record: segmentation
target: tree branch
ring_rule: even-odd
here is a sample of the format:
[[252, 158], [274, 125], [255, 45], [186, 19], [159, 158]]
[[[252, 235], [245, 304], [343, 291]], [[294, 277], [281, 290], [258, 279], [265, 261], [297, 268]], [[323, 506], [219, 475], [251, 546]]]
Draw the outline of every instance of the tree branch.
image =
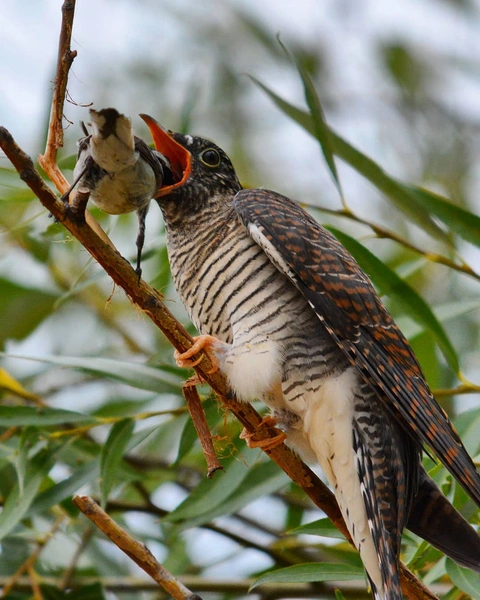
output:
[[215, 472], [223, 468], [216, 455], [213, 444], [212, 437], [206, 418], [205, 412], [198, 393], [197, 389], [193, 381], [186, 381], [182, 390], [186, 401], [188, 410], [197, 433], [205, 458], [207, 465], [207, 477], [212, 478]]
[[52, 100], [49, 127], [45, 153], [38, 157], [39, 164], [49, 175], [56, 186], [62, 193], [66, 192], [69, 186], [68, 182], [56, 164], [57, 150], [63, 146], [64, 139], [62, 122], [63, 118], [63, 110], [68, 79], [68, 73], [77, 53], [70, 48], [76, 0], [65, 0], [62, 9], [62, 19], [57, 62], [57, 68]]
[[134, 539], [112, 519], [100, 507], [94, 500], [87, 496], [74, 496], [73, 503], [126, 554], [170, 595], [176, 600], [202, 600], [199, 596], [193, 593], [178, 580], [159, 563], [147, 547]]
[[[74, 577], [70, 583], [71, 587], [88, 586], [99, 581], [104, 589], [119, 594], [124, 593], [137, 594], [142, 591], [151, 592], [158, 590], [158, 585], [147, 580], [131, 577], [123, 577], [104, 577], [99, 579], [91, 577]], [[246, 596], [255, 580], [251, 579], [243, 579], [235, 581], [224, 579], [208, 579], [193, 575], [187, 575], [183, 578], [189, 588], [193, 588], [201, 592]], [[317, 587], [307, 583], [265, 583], [255, 589], [255, 594], [266, 600], [273, 600], [277, 598], [319, 598], [319, 592]], [[330, 599], [335, 600], [335, 588], [341, 585], [350, 592], [350, 596], [356, 600], [369, 600], [370, 596], [366, 590], [359, 587], [352, 582], [326, 582], [323, 586], [325, 590], [321, 594], [322, 600]], [[30, 580], [23, 576], [18, 582], [15, 589], [24, 592], [30, 592], [32, 588]], [[58, 579], [54, 577], [42, 577], [42, 583], [52, 586], [58, 586]], [[8, 578], [0, 576], [0, 588]], [[445, 585], [440, 590], [445, 591]]]
[[55, 521], [48, 532], [41, 538], [37, 541], [35, 549], [21, 565], [13, 575], [7, 580], [3, 586], [1, 598], [4, 598], [8, 596], [11, 590], [17, 586], [18, 581], [26, 571], [29, 575], [29, 579], [34, 595], [34, 600], [38, 600], [42, 596], [38, 594], [38, 588], [33, 570], [34, 565], [47, 544], [52, 538], [66, 517], [62, 513]]

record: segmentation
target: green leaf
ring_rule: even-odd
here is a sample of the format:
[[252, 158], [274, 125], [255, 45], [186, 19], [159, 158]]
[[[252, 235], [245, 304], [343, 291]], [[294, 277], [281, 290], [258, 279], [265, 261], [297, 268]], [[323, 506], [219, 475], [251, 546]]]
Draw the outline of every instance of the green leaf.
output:
[[[28, 336], [43, 320], [46, 316], [50, 314], [56, 300], [56, 296], [33, 288], [27, 288], [2, 278], [0, 278], [0, 348], [3, 348], [4, 344], [7, 339], [21, 340]], [[35, 306], [35, 310], [31, 309]]]
[[349, 581], [363, 579], [365, 578], [365, 572], [363, 568], [356, 567], [352, 565], [347, 565], [327, 563], [307, 563], [292, 566], [268, 572], [257, 579], [250, 588], [250, 591], [262, 584], [267, 583], [304, 583], [328, 581]]
[[[93, 583], [95, 584], [83, 585], [75, 584], [75, 589], [63, 590], [53, 585], [45, 584], [40, 584], [41, 598], [44, 600], [105, 600], [105, 595], [104, 595], [101, 583]], [[5, 600], [25, 600], [33, 598], [31, 594], [18, 596], [9, 594], [5, 598]]]
[[279, 42], [286, 55], [295, 63], [303, 83], [305, 98], [310, 111], [313, 128], [313, 134], [319, 142], [322, 152], [335, 184], [340, 195], [343, 199], [343, 194], [340, 181], [336, 167], [330, 137], [330, 131], [325, 119], [324, 112], [317, 93], [312, 81], [309, 75], [299, 62], [292, 55], [286, 46], [279, 40]]
[[134, 429], [135, 423], [132, 419], [125, 419], [116, 423], [111, 429], [109, 435], [102, 448], [100, 459], [100, 481], [101, 505], [105, 507], [109, 495], [117, 478], [118, 468], [123, 458], [123, 454], [129, 442]]
[[438, 345], [451, 368], [457, 373], [459, 372], [458, 356], [445, 331], [429, 306], [418, 293], [414, 290], [393, 271], [360, 243], [346, 234], [332, 227], [327, 227], [355, 258], [363, 270], [367, 273], [379, 290], [381, 294], [385, 294], [396, 299], [414, 320], [432, 332]]
[[75, 589], [62, 590], [52, 585], [42, 584], [40, 587], [43, 600], [105, 600], [105, 595], [104, 595], [101, 583], [95, 583], [93, 584], [76, 586]]
[[42, 600], [68, 600], [68, 592], [60, 589], [52, 585], [43, 584], [40, 587], [42, 595]]
[[98, 476], [99, 464], [99, 460], [93, 460], [86, 465], [76, 470], [72, 475], [38, 494], [25, 515], [27, 517], [32, 517], [40, 514], [78, 492], [81, 487], [96, 480]]
[[32, 447], [38, 440], [38, 431], [32, 427], [25, 427], [21, 434], [18, 448], [14, 461], [20, 493], [20, 496], [22, 494], [29, 460], [29, 456], [32, 451]]
[[[405, 185], [388, 175], [377, 163], [354, 147], [330, 129], [330, 141], [333, 152], [340, 158], [373, 184], [378, 189], [401, 211], [411, 220], [419, 225], [432, 236], [451, 247], [451, 242], [445, 231], [436, 224], [427, 210], [421, 206], [415, 194]], [[292, 105], [283, 99], [254, 77], [250, 78], [263, 90], [282, 111], [309, 133], [315, 137], [315, 131], [311, 116], [306, 112]]]
[[82, 586], [68, 592], [68, 600], [105, 600], [105, 596], [103, 592], [102, 585], [98, 582], [93, 584]]
[[336, 589], [335, 590], [335, 596], [336, 600], [346, 600], [344, 596], [343, 595], [340, 590]]
[[249, 75], [253, 82], [267, 94], [278, 108], [298, 124], [309, 133], [313, 135], [314, 130], [311, 115], [286, 101], [279, 96], [259, 80], [253, 76]]
[[158, 241], [159, 247], [155, 248], [154, 258], [156, 271], [154, 277], [152, 278], [151, 285], [156, 289], [160, 291], [165, 290], [171, 281], [171, 276], [167, 250], [165, 240], [162, 239]]
[[409, 187], [387, 174], [377, 163], [354, 147], [341, 137], [332, 131], [331, 136], [333, 148], [336, 155], [347, 163], [368, 180], [389, 199], [393, 205], [413, 222], [417, 224], [433, 237], [440, 240], [448, 246], [452, 246], [451, 241], [447, 234], [433, 219], [429, 211], [420, 206], [415, 195], [410, 191]]
[[253, 468], [249, 468], [247, 476], [226, 501], [215, 510], [206, 515], [208, 520], [224, 514], [231, 514], [239, 510], [252, 501], [275, 492], [279, 490], [291, 481], [282, 470], [281, 472], [276, 464], [269, 460], [268, 461], [256, 464]]
[[83, 357], [47, 356], [37, 357], [3, 354], [8, 357], [47, 363], [54, 365], [76, 369], [91, 375], [110, 378], [138, 389], [157, 392], [178, 392], [182, 385], [182, 378], [174, 375], [167, 370], [159, 367], [150, 367], [143, 364], [98, 357]]
[[436, 351], [436, 339], [430, 330], [425, 329], [422, 333], [409, 341], [412, 349], [422, 367], [422, 371], [431, 389], [440, 387], [444, 379], [444, 369], [443, 362]]
[[463, 443], [469, 453], [474, 458], [480, 450], [480, 408], [476, 408], [465, 412], [458, 416], [455, 420], [455, 426], [461, 437]]
[[447, 572], [455, 585], [461, 590], [471, 596], [472, 600], [480, 600], [480, 573], [475, 573], [469, 569], [463, 568], [458, 565], [451, 559], [447, 557], [446, 566]]
[[[108, 398], [105, 402], [98, 405], [92, 411], [92, 416], [107, 419], [113, 417], [119, 418], [123, 417], [134, 416], [141, 412], [147, 410], [156, 397], [153, 393], [142, 400], [129, 397], [116, 396], [112, 399]], [[128, 392], [124, 395], [127, 396]]]
[[397, 42], [389, 43], [381, 43], [381, 57], [390, 75], [404, 94], [408, 94], [413, 101], [413, 97], [419, 97], [425, 94], [428, 88], [431, 72], [427, 65], [426, 61], [422, 60], [419, 55], [406, 45]]
[[33, 501], [44, 478], [52, 467], [53, 463], [52, 458], [55, 450], [43, 450], [30, 460], [29, 471], [26, 476], [22, 492], [21, 494], [18, 482], [14, 487], [6, 499], [0, 517], [0, 540], [9, 534], [15, 527], [20, 520], [24, 517]]
[[42, 408], [19, 406], [0, 406], [0, 426], [8, 427], [17, 426], [34, 426], [39, 427], [69, 423], [79, 424], [94, 423], [97, 421], [89, 416], [76, 412], [62, 409]]
[[180, 462], [193, 448], [195, 443], [198, 438], [196, 430], [194, 426], [191, 418], [187, 417], [183, 428], [181, 434], [180, 439], [179, 446], [176, 459], [174, 461], [172, 466], [176, 467]]
[[[201, 514], [196, 506], [196, 513], [183, 524], [184, 528], [197, 526], [220, 516], [231, 514], [247, 505], [251, 501], [277, 491], [289, 481], [286, 475], [271, 461], [257, 463], [253, 468], [242, 465], [248, 471], [239, 481], [232, 476], [228, 477], [231, 468], [226, 470], [225, 474], [221, 473], [209, 482], [222, 481], [222, 485], [206, 494], [203, 500]], [[221, 493], [221, 502], [217, 497], [214, 491]], [[175, 513], [174, 520], [179, 516]], [[225, 477], [229, 478], [225, 484]], [[191, 513], [195, 512], [190, 509]]]
[[[192, 567], [192, 562], [189, 553], [191, 542], [186, 536], [182, 536], [177, 534], [176, 528], [172, 528], [172, 533], [168, 536], [167, 540], [168, 555], [161, 561], [165, 569], [173, 573], [187, 573]], [[227, 600], [226, 596], [223, 600]], [[195, 600], [193, 597], [191, 600]]]
[[[444, 323], [450, 320], [467, 314], [473, 311], [480, 309], [480, 301], [467, 299], [441, 304], [433, 307], [433, 311], [438, 321]], [[409, 340], [425, 332], [425, 326], [420, 323], [415, 322], [407, 315], [397, 318], [397, 324]]]
[[[158, 423], [155, 423], [155, 425], [148, 427], [143, 427], [138, 431], [131, 435], [130, 439], [125, 448], [125, 453], [128, 453], [135, 448], [141, 444], [151, 436], [153, 437], [159, 430], [160, 427]], [[168, 427], [170, 422], [170, 421], [163, 424], [164, 426]]]
[[289, 534], [306, 534], [340, 539], [344, 540], [345, 538], [343, 534], [338, 530], [328, 518], [324, 518], [300, 526], [289, 531]]
[[411, 186], [404, 186], [413, 196], [420, 206], [434, 215], [443, 222], [450, 229], [466, 240], [477, 246], [480, 246], [480, 217], [473, 213], [432, 192], [424, 189]]
[[199, 484], [181, 504], [164, 519], [175, 522], [196, 518], [210, 511], [223, 503], [238, 487], [248, 475], [248, 466], [241, 460], [231, 458], [227, 461], [223, 461], [225, 470], [217, 475], [212, 479], [203, 478]]

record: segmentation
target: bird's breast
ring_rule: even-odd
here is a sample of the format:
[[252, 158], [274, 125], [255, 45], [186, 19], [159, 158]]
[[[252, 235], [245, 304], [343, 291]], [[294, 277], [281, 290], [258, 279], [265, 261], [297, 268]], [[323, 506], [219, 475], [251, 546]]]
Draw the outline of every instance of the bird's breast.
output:
[[[117, 170], [108, 172], [95, 163], [87, 171], [82, 178], [82, 184], [90, 190], [90, 197], [97, 206], [106, 213], [114, 215], [129, 213], [144, 207], [149, 203], [155, 191], [157, 182], [155, 173], [148, 163], [140, 158], [138, 153], [134, 156], [135, 162]], [[74, 171], [74, 177], [78, 176], [83, 170], [85, 166], [85, 161], [88, 154], [84, 153], [80, 156]]]
[[[343, 369], [345, 361], [330, 340], [319, 320], [302, 295], [285, 274], [276, 268], [259, 245], [255, 243], [240, 222], [235, 219], [212, 226], [211, 215], [204, 222], [198, 221], [195, 235], [177, 230], [167, 231], [168, 247], [173, 278], [180, 296], [193, 322], [201, 333], [212, 335], [232, 346], [227, 366], [230, 371], [231, 381], [235, 381], [237, 395], [248, 401], [260, 396], [269, 404], [279, 404], [278, 395], [274, 401], [267, 386], [281, 384], [283, 406], [274, 406], [303, 415], [306, 401], [317, 393], [324, 378], [329, 374]], [[278, 377], [270, 376], [278, 364]]]

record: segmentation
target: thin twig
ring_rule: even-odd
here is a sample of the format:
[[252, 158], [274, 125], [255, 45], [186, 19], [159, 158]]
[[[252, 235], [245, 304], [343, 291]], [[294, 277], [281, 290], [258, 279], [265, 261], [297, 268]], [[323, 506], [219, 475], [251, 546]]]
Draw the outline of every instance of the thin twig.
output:
[[[76, 218], [76, 214], [71, 207], [66, 208], [64, 204], [56, 198], [35, 169], [32, 161], [18, 146], [9, 132], [0, 126], [0, 145], [22, 178], [43, 204], [82, 244], [124, 291], [131, 300], [140, 307], [163, 332], [175, 348], [181, 353], [193, 346], [193, 340], [186, 330], [171, 314], [163, 303], [160, 294], [143, 281], [138, 282], [138, 277], [130, 264], [99, 237], [83, 219]], [[293, 481], [299, 485], [318, 507], [324, 511], [338, 529], [350, 540], [348, 532], [333, 494], [305, 464], [283, 444], [264, 451], [278, 464]], [[211, 373], [213, 366], [209, 357], [206, 353], [204, 359], [195, 368], [200, 377], [210, 385], [226, 408], [234, 414], [248, 432], [257, 433], [256, 439], [265, 439], [275, 437], [276, 431], [268, 427], [258, 427], [262, 419], [250, 404], [237, 402], [232, 396], [224, 378], [218, 371]], [[405, 595], [412, 600], [431, 600], [436, 597], [402, 564], [402, 588]]]
[[170, 595], [176, 600], [197, 600], [201, 597], [194, 594], [179, 581], [160, 564], [145, 545], [137, 541], [118, 525], [94, 500], [87, 496], [74, 496], [73, 503], [126, 554]]
[[78, 563], [82, 555], [89, 543], [93, 536], [95, 530], [93, 526], [89, 526], [84, 532], [81, 539], [69, 564], [62, 576], [61, 580], [58, 585], [59, 589], [64, 590], [71, 585], [71, 581], [75, 574], [75, 570]]
[[[68, 74], [74, 59], [77, 55], [76, 50], [72, 51], [70, 46], [73, 27], [76, 0], [66, 0], [62, 6], [62, 21], [58, 52], [56, 75], [55, 79], [46, 147], [44, 155], [38, 155], [38, 162], [57, 189], [63, 196], [71, 186], [58, 167], [56, 158], [58, 149], [63, 146], [64, 135], [63, 128], [63, 110], [68, 80]], [[85, 210], [85, 218], [93, 230], [108, 244], [114, 246], [98, 223], [89, 212]]]
[[[118, 594], [125, 593], [134, 594], [136, 598], [140, 592], [153, 592], [158, 591], [158, 585], [150, 580], [127, 576], [110, 577], [77, 577], [72, 579], [70, 587], [87, 586], [100, 582], [104, 589]], [[200, 592], [205, 592], [218, 595], [240, 596], [245, 597], [255, 579], [212, 579], [186, 574], [183, 579], [187, 587], [196, 589]], [[266, 583], [256, 587], [254, 593], [264, 599], [272, 600], [276, 598], [319, 598], [318, 588], [306, 583]], [[372, 597], [366, 591], [365, 586], [361, 588], [354, 582], [327, 582], [323, 585], [322, 598], [336, 598], [334, 589], [340, 586], [349, 591], [349, 598], [355, 598], [355, 600], [368, 600]], [[15, 590], [29, 592], [32, 590], [29, 579], [23, 576], [18, 583]], [[42, 582], [53, 587], [58, 587], [58, 578], [51, 577], [42, 577]], [[448, 589], [448, 585], [437, 585], [439, 592], [446, 593]], [[0, 575], [0, 588], [6, 579]]]
[[43, 597], [38, 580], [38, 576], [34, 569], [32, 564], [30, 564], [27, 570], [29, 578], [31, 582], [32, 589], [33, 595], [31, 600], [44, 600]]
[[63, 132], [63, 111], [69, 71], [77, 52], [70, 49], [76, 0], [65, 0], [62, 9], [62, 22], [59, 43], [57, 62], [57, 67], [52, 100], [49, 127], [45, 153], [37, 158], [39, 163], [62, 194], [66, 192], [69, 186], [68, 182], [56, 164], [57, 150], [63, 146], [64, 137]]
[[182, 389], [192, 421], [196, 430], [205, 458], [207, 465], [207, 477], [212, 478], [215, 472], [223, 468], [216, 455], [213, 444], [212, 437], [206, 418], [205, 412], [196, 387], [192, 382], [187, 381]]
[[478, 386], [466, 385], [467, 384], [462, 384], [454, 388], [447, 388], [443, 389], [441, 388], [433, 390], [433, 395], [436, 397], [447, 397], [451, 396], [473, 394], [473, 393], [478, 394], [479, 392]]
[[34, 565], [43, 550], [58, 529], [65, 518], [66, 514], [62, 514], [57, 517], [50, 529], [50, 531], [37, 541], [36, 548], [4, 585], [0, 599], [6, 598], [11, 590], [15, 587], [20, 577], [26, 572], [31, 576], [31, 583], [35, 598], [37, 600], [38, 596], [36, 591], [38, 586], [32, 577]]

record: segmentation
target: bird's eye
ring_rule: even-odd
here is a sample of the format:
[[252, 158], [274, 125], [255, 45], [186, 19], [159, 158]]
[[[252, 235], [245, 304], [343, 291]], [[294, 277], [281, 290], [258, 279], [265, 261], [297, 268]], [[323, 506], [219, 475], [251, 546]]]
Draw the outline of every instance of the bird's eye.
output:
[[213, 148], [209, 148], [201, 153], [200, 158], [201, 162], [207, 166], [211, 167], [215, 167], [219, 166], [221, 160], [220, 155], [217, 150]]

